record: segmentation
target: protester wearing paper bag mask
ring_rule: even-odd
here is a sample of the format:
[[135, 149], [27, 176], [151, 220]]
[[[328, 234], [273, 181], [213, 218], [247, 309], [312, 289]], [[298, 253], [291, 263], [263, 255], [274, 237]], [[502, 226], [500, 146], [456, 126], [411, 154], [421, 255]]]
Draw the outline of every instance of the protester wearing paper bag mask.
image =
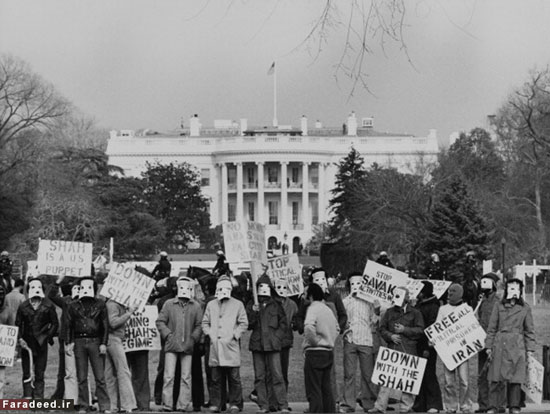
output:
[[317, 270], [312, 273], [312, 283], [314, 283], [318, 285], [322, 288], [325, 293], [328, 291], [328, 284], [325, 271], [323, 270]]
[[230, 278], [226, 276], [221, 276], [218, 280], [216, 286], [216, 291], [215, 295], [217, 299], [221, 301], [221, 300], [230, 298], [231, 296], [232, 288], [232, 284]]
[[[527, 360], [534, 355], [536, 343], [533, 319], [530, 306], [522, 299], [523, 284], [521, 280], [515, 278], [507, 281], [503, 299], [496, 304], [490, 318], [485, 345], [488, 358], [492, 361], [488, 369], [488, 379], [492, 384], [489, 397], [491, 407], [489, 412], [497, 412], [499, 408], [509, 406], [511, 414], [516, 414], [520, 412], [521, 396], [521, 385], [527, 381]], [[508, 387], [508, 400], [505, 399], [507, 385]]]
[[85, 278], [81, 280], [79, 288], [79, 297], [80, 299], [87, 298], [95, 298], [95, 285], [96, 285], [95, 281], [91, 278]]
[[37, 279], [33, 279], [29, 282], [28, 287], [28, 296], [31, 300], [34, 299], [43, 299], [45, 296], [43, 289], [43, 286], [41, 280]]
[[185, 277], [180, 277], [177, 281], [176, 283], [177, 287], [177, 297], [180, 299], [190, 299], [193, 297], [194, 291], [194, 283], [192, 279]]

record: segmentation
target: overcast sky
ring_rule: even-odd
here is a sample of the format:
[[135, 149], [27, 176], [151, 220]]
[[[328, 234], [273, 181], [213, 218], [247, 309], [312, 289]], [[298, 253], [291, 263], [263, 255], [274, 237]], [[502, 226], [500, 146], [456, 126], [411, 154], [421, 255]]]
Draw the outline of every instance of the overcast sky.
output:
[[[350, 99], [351, 85], [343, 75], [336, 83], [334, 67], [342, 54], [345, 32], [344, 27], [336, 27], [331, 31], [319, 57], [314, 59], [311, 48], [300, 47], [321, 12], [324, 2], [320, 0], [188, 0], [89, 0], [0, 0], [0, 51], [20, 56], [85, 113], [94, 117], [102, 127], [117, 129], [149, 128], [164, 131], [178, 127], [182, 116], [186, 125], [191, 114], [198, 113], [204, 126], [211, 126], [215, 119], [248, 119], [249, 125], [270, 125], [273, 117], [273, 77], [266, 74], [272, 62], [277, 61], [278, 123], [299, 126], [299, 119], [304, 113], [312, 124], [318, 118], [327, 126], [341, 126], [352, 109], [359, 117], [374, 116], [376, 130], [423, 135], [436, 128], [441, 142], [445, 142], [451, 132], [486, 126], [486, 116], [495, 112], [512, 89], [525, 81], [531, 68], [546, 66], [550, 61], [550, 2], [542, 0], [407, 0], [404, 35], [412, 65], [396, 45], [388, 44], [384, 54], [378, 47], [365, 63], [372, 93], [359, 88]], [[346, 10], [342, 10], [342, 20], [346, 20]]]

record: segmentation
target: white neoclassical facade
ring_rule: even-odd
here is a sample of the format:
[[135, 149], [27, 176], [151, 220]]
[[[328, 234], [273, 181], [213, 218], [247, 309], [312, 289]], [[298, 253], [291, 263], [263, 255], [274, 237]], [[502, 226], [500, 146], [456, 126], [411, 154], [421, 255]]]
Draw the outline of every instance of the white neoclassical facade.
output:
[[327, 221], [330, 192], [334, 185], [338, 162], [349, 153], [352, 146], [361, 153], [367, 166], [375, 162], [383, 166], [392, 166], [404, 172], [413, 172], [419, 162], [428, 163], [436, 159], [438, 151], [436, 132], [432, 130], [424, 137], [376, 132], [372, 127], [372, 118], [357, 119], [353, 112], [341, 128], [325, 128], [318, 121], [309, 129], [307, 119], [302, 116], [299, 129], [288, 126], [248, 128], [245, 118], [238, 123], [230, 121], [215, 121], [214, 128], [203, 128], [197, 116], [190, 118], [190, 127], [164, 134], [146, 130], [138, 133], [131, 130], [111, 131], [107, 149], [110, 164], [123, 168], [127, 176], [140, 176], [147, 163], [188, 162], [196, 167], [200, 173], [203, 193], [210, 198], [210, 217], [213, 226], [229, 221], [242, 220], [257, 221], [266, 224], [266, 236], [268, 243], [285, 242], [291, 251], [296, 251], [312, 237], [314, 225]]

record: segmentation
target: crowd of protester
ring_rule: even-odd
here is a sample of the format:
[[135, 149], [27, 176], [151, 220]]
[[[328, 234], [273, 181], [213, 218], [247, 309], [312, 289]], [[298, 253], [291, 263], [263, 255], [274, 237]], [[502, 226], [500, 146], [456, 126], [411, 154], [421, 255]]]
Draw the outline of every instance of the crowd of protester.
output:
[[[265, 273], [244, 293], [237, 294], [238, 281], [232, 276], [222, 251], [218, 251], [215, 273], [199, 283], [189, 275], [171, 276], [170, 263], [164, 251], [152, 275], [159, 287], [150, 302], [159, 308], [156, 324], [162, 343], [154, 386], [151, 391], [149, 377], [149, 351], [124, 352], [123, 343], [126, 324], [136, 310], [98, 296], [98, 280], [93, 276], [68, 281], [61, 277], [48, 286], [42, 277], [14, 280], [3, 265], [0, 283], [0, 324], [18, 326], [18, 343], [22, 369], [22, 398], [44, 398], [44, 379], [50, 347], [58, 337], [59, 365], [56, 388], [51, 398], [73, 399], [80, 414], [96, 409], [106, 413], [152, 410], [151, 396], [158, 410], [194, 412], [206, 409], [213, 413], [224, 411], [235, 414], [243, 410], [243, 391], [240, 370], [243, 352], [251, 351], [255, 386], [249, 397], [258, 404], [258, 413], [274, 412], [289, 413], [289, 369], [290, 351], [296, 335], [303, 335], [303, 381], [309, 412], [385, 412], [393, 399], [399, 412], [473, 412], [476, 398], [472, 391], [470, 365], [467, 360], [452, 371], [443, 366], [444, 383], [440, 386], [436, 373], [437, 353], [423, 331], [464, 303], [472, 307], [487, 335], [485, 347], [478, 355], [477, 396], [478, 413], [519, 412], [523, 402], [521, 384], [525, 382], [527, 357], [535, 351], [535, 336], [530, 306], [522, 299], [523, 285], [519, 279], [506, 279], [501, 297], [496, 294], [500, 278], [492, 272], [481, 276], [473, 257], [468, 259], [462, 278], [451, 284], [442, 301], [434, 295], [433, 283], [427, 280], [415, 299], [406, 288], [395, 288], [392, 306], [384, 311], [377, 300], [370, 302], [356, 296], [363, 282], [362, 271], [347, 275], [345, 295], [333, 288], [331, 279], [322, 268], [311, 269], [304, 281], [304, 295], [288, 297], [288, 286], [280, 281], [274, 284]], [[380, 345], [428, 359], [418, 396], [372, 383], [371, 379]], [[440, 279], [444, 274], [439, 267], [437, 255], [433, 255], [428, 279]], [[335, 344], [340, 337], [343, 343], [343, 361], [335, 361]], [[335, 366], [343, 365], [343, 383], [337, 384]], [[381, 252], [378, 263], [394, 267], [386, 253]], [[0, 367], [0, 398], [3, 398], [5, 367]], [[89, 366], [91, 366], [95, 384], [89, 384]], [[243, 343], [243, 335], [250, 330], [248, 345]], [[250, 275], [244, 275], [245, 283], [251, 283]], [[355, 385], [358, 369], [360, 386]], [[10, 260], [4, 251], [1, 260]], [[203, 384], [203, 373], [206, 377], [206, 391]]]

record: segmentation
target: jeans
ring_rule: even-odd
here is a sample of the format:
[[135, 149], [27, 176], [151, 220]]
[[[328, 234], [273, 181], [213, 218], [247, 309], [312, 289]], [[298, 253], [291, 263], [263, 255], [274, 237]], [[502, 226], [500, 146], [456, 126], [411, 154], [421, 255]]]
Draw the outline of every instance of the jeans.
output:
[[488, 369], [487, 365], [489, 360], [485, 349], [478, 353], [478, 402], [480, 410], [487, 410], [490, 408], [489, 395], [490, 394], [489, 389], [490, 385], [487, 377]]
[[34, 390], [32, 387], [30, 381], [25, 383], [25, 379], [31, 378], [31, 371], [29, 354], [26, 350], [22, 350], [23, 385], [23, 389], [24, 397], [44, 398], [44, 374], [47, 366], [48, 350], [48, 344], [46, 340], [45, 342], [41, 347], [36, 344], [36, 348], [32, 347], [30, 348], [33, 355], [34, 375]]
[[80, 409], [88, 409], [90, 405], [88, 390], [88, 362], [92, 366], [92, 370], [94, 375], [96, 386], [96, 395], [98, 399], [99, 409], [102, 411], [110, 409], [110, 400], [107, 392], [104, 373], [105, 361], [105, 356], [100, 354], [99, 350], [100, 342], [100, 338], [75, 338], [74, 353], [76, 362], [78, 383], [78, 396]]
[[[269, 410], [268, 395], [268, 389], [272, 390], [279, 409], [288, 409], [287, 395], [281, 369], [280, 352], [253, 352], [253, 359], [255, 379], [254, 383], [258, 398], [258, 404], [261, 409]], [[267, 370], [271, 373], [271, 383], [268, 383]]]
[[50, 398], [53, 399], [62, 399], [64, 395], [64, 389], [65, 367], [65, 353], [64, 340], [59, 338], [58, 347], [58, 368], [56, 388]]
[[211, 367], [212, 379], [212, 393], [210, 396], [210, 405], [220, 408], [224, 402], [222, 393], [222, 387], [225, 387], [225, 378], [227, 378], [229, 384], [227, 396], [229, 407], [235, 406], [240, 407], [242, 404], [242, 388], [240, 374], [240, 367], [221, 367], [217, 366], [215, 367]]
[[192, 408], [191, 385], [191, 377], [192, 355], [181, 353], [166, 352], [165, 355], [164, 376], [163, 387], [163, 405], [166, 407], [172, 407], [173, 405], [174, 380], [176, 367], [176, 361], [179, 360], [181, 365], [181, 372], [179, 394], [176, 406], [176, 410], [183, 410]]
[[306, 396], [309, 403], [309, 413], [334, 413], [336, 408], [336, 403], [331, 384], [332, 369], [334, 356], [332, 351], [313, 350], [305, 352], [304, 372], [304, 376]]
[[361, 380], [361, 396], [362, 406], [365, 410], [373, 408], [378, 392], [378, 387], [371, 380], [375, 362], [373, 350], [372, 346], [358, 345], [344, 341], [344, 396], [343, 403], [349, 407], [355, 408], [356, 404], [356, 369], [359, 361]]
[[64, 383], [64, 393], [63, 398], [68, 399], [73, 399], [76, 406], [79, 402], [78, 398], [79, 396], [79, 392], [77, 374], [76, 362], [74, 353], [71, 355], [64, 354], [64, 359], [65, 372]]
[[414, 412], [424, 412], [434, 408], [441, 411], [443, 408], [441, 389], [438, 380], [436, 370], [437, 358], [437, 354], [434, 348], [430, 348], [426, 366], [419, 393], [416, 398], [413, 408]]
[[285, 388], [288, 394], [288, 383], [289, 385], [288, 376], [288, 372], [290, 355], [290, 351], [291, 347], [287, 347], [282, 349], [280, 353], [281, 365], [282, 372], [283, 378], [285, 384]]
[[138, 410], [143, 411], [150, 411], [150, 393], [149, 372], [149, 368], [148, 364], [149, 360], [149, 351], [146, 350], [126, 352], [126, 357], [131, 374], [133, 388]]
[[[105, 379], [110, 400], [111, 412], [117, 412], [119, 407], [122, 410], [129, 411], [137, 408], [130, 372], [123, 347], [121, 338], [114, 335], [109, 335], [109, 342], [107, 347], [107, 351], [105, 369]], [[120, 399], [120, 407], [117, 406]]]
[[196, 412], [200, 410], [204, 403], [204, 384], [202, 370], [202, 356], [201, 356], [199, 344], [195, 344], [193, 353], [192, 358], [192, 368], [191, 370], [192, 384], [191, 388], [192, 392], [192, 402]]
[[[377, 399], [373, 408], [377, 408], [378, 410], [385, 411], [387, 407], [388, 403], [390, 397], [394, 391], [393, 389], [384, 386], [380, 386], [380, 387]], [[409, 393], [401, 392], [401, 396], [399, 408], [399, 412], [406, 412], [410, 411], [414, 403], [415, 399], [415, 395]]]
[[469, 380], [469, 361], [467, 360], [460, 365], [453, 371], [448, 370], [445, 366], [443, 366], [445, 382], [443, 397], [444, 406], [446, 410], [456, 410], [467, 411], [471, 410], [472, 402], [470, 397]]

